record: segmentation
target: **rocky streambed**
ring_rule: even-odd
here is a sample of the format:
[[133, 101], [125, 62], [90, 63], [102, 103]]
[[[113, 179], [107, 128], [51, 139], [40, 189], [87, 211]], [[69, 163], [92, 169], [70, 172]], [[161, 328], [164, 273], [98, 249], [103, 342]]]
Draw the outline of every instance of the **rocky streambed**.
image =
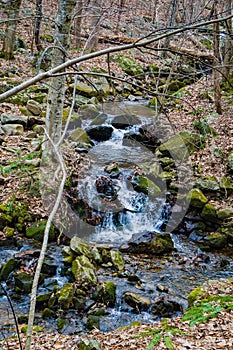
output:
[[[209, 279], [232, 277], [232, 233], [231, 220], [233, 213], [231, 208], [217, 209], [212, 202], [213, 196], [220, 198], [231, 193], [233, 188], [227, 177], [218, 180], [203, 177], [194, 182], [188, 155], [197, 149], [203, 141], [198, 133], [184, 132], [176, 135], [164, 116], [157, 114], [143, 104], [130, 103], [126, 106], [110, 104], [100, 110], [88, 107], [84, 114], [73, 120], [67, 138], [73, 150], [83, 156], [82, 170], [77, 175], [74, 171], [67, 182], [64, 198], [72, 213], [68, 220], [70, 224], [62, 228], [65, 235], [60, 244], [55, 243], [59, 235], [58, 230], [53, 227], [50, 233], [50, 243], [42, 271], [37, 300], [37, 312], [36, 323], [48, 329], [55, 329], [65, 333], [86, 332], [96, 327], [102, 330], [111, 330], [135, 321], [151, 323], [163, 317], [174, 317], [187, 307], [187, 296], [197, 286]], [[26, 207], [18, 202], [0, 206], [2, 228], [7, 234], [7, 238], [1, 241], [1, 263], [0, 278], [12, 301], [20, 323], [26, 323], [33, 275], [46, 222], [42, 219], [32, 224]], [[1, 289], [1, 324], [5, 333], [12, 330], [13, 321], [6, 296]], [[15, 228], [21, 232], [20, 238], [16, 239], [12, 232]]]

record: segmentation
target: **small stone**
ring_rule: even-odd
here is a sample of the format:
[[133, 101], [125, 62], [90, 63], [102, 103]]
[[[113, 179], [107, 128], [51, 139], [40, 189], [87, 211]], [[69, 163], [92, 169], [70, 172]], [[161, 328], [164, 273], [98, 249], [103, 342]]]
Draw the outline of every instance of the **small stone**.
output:
[[24, 131], [24, 130], [23, 126], [19, 124], [6, 124], [2, 126], [2, 129], [6, 135], [11, 136], [22, 135]]
[[29, 112], [30, 112], [34, 115], [41, 115], [42, 111], [42, 107], [41, 107], [40, 103], [37, 102], [33, 100], [29, 100], [26, 105], [27, 108]]
[[158, 291], [168, 293], [168, 287], [165, 286], [161, 284], [158, 284], [156, 287], [156, 288]]

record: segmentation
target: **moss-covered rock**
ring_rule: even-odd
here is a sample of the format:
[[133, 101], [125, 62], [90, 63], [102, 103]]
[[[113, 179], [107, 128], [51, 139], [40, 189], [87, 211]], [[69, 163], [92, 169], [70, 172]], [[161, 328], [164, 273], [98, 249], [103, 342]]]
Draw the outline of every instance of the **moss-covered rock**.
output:
[[88, 257], [90, 260], [92, 257], [92, 253], [91, 248], [87, 242], [83, 240], [78, 237], [75, 236], [71, 239], [70, 243], [70, 247], [71, 251], [78, 255], [82, 255]]
[[223, 208], [225, 209], [221, 209], [217, 211], [217, 217], [220, 219], [225, 219], [232, 218], [233, 216], [233, 208]]
[[64, 256], [63, 262], [66, 263], [67, 263], [71, 264], [74, 259], [75, 259], [75, 255], [74, 253], [69, 246], [66, 246], [62, 248], [62, 253]]
[[[34, 239], [42, 242], [43, 241], [44, 233], [47, 221], [46, 220], [42, 220], [32, 224], [31, 226], [27, 228], [26, 233], [26, 237], [28, 238], [32, 238]], [[54, 226], [52, 224], [50, 230], [49, 235], [49, 239], [50, 241], [54, 241], [56, 236], [55, 231], [56, 231]]]
[[230, 179], [225, 176], [220, 179], [220, 188], [223, 193], [227, 195], [231, 194], [233, 191], [233, 186], [230, 180]]
[[82, 255], [83, 256], [78, 256], [72, 263], [72, 272], [76, 281], [81, 284], [86, 284], [90, 286], [96, 286], [97, 282], [97, 278], [94, 266], [86, 256]]
[[101, 350], [101, 345], [97, 340], [93, 339], [81, 339], [79, 345], [79, 350]]
[[227, 246], [227, 235], [218, 232], [214, 232], [209, 235], [205, 237], [204, 242], [203, 250], [217, 249], [221, 249]]
[[72, 283], [65, 283], [60, 291], [57, 292], [58, 302], [60, 305], [62, 309], [67, 310], [69, 309], [72, 302], [73, 296], [74, 298], [74, 287]]
[[10, 259], [4, 264], [2, 266], [0, 270], [0, 281], [6, 281], [9, 275], [13, 270], [15, 266], [15, 260], [16, 259], [12, 258]]
[[199, 208], [201, 209], [208, 201], [208, 200], [204, 194], [203, 195], [202, 191], [196, 188], [193, 189], [188, 192], [187, 197], [187, 201], [190, 202], [190, 205], [195, 208]]
[[92, 145], [91, 139], [89, 137], [86, 132], [81, 128], [77, 128], [70, 134], [71, 140], [78, 143], [82, 146], [91, 147]]
[[202, 190], [208, 192], [216, 192], [220, 190], [220, 187], [217, 180], [215, 176], [208, 176], [201, 179], [201, 178], [196, 181], [196, 186]]
[[108, 281], [104, 281], [98, 285], [94, 294], [94, 298], [98, 301], [105, 304], [106, 306], [110, 307], [114, 307], [116, 300], [116, 285], [112, 282]]
[[124, 258], [123, 257], [122, 253], [118, 250], [113, 250], [113, 248], [110, 252], [111, 260], [113, 264], [114, 267], [119, 271], [123, 271], [125, 266]]
[[155, 197], [161, 194], [161, 189], [152, 181], [146, 177], [141, 175], [138, 175], [134, 177], [132, 182], [133, 186], [136, 191], [144, 193], [150, 195], [150, 196]]
[[211, 204], [205, 204], [200, 215], [201, 215], [202, 218], [207, 221], [214, 222], [218, 222], [217, 213], [215, 206]]
[[128, 74], [133, 76], [136, 75], [143, 74], [144, 72], [143, 67], [136, 62], [133, 58], [127, 57], [122, 55], [118, 55], [116, 60], [123, 71]]
[[22, 272], [14, 274], [15, 286], [15, 291], [17, 292], [21, 292], [30, 293], [32, 285], [33, 280], [33, 276], [28, 273]]
[[200, 145], [200, 138], [198, 134], [187, 132], [184, 131], [172, 137], [167, 141], [160, 146], [159, 146], [158, 150], [163, 156], [172, 158], [175, 160], [182, 160], [187, 159], [189, 155], [190, 155], [198, 149]]
[[190, 307], [194, 305], [195, 301], [199, 300], [205, 293], [204, 289], [200, 286], [199, 286], [196, 288], [189, 294], [187, 300], [188, 298], [188, 306]]

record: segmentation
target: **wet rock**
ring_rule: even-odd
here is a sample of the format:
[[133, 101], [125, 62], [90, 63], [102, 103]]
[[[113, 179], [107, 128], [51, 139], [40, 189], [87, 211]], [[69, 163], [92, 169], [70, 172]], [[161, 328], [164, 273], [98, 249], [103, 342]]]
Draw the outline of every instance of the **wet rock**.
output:
[[114, 282], [107, 281], [103, 281], [105, 282], [101, 282], [101, 284], [98, 284], [96, 290], [94, 294], [94, 299], [98, 301], [99, 302], [103, 303], [107, 306], [110, 307], [114, 307], [116, 300], [116, 284], [112, 283]]
[[227, 235], [226, 235], [222, 233], [214, 232], [204, 237], [204, 241], [202, 246], [201, 246], [203, 250], [221, 249], [227, 246]]
[[86, 284], [90, 286], [95, 286], [97, 283], [97, 279], [94, 266], [87, 257], [82, 255], [82, 256], [77, 257], [72, 263], [72, 272], [76, 281], [81, 284]]
[[102, 113], [98, 115], [93, 119], [92, 123], [91, 121], [91, 125], [94, 125], [92, 126], [96, 125], [96, 126], [105, 124], [105, 123], [107, 119], [107, 114]]
[[117, 197], [117, 190], [115, 186], [114, 185], [113, 181], [109, 178], [105, 176], [101, 176], [97, 178], [95, 183], [96, 189], [98, 193], [103, 194], [103, 196], [112, 200], [115, 200]]
[[187, 200], [190, 201], [190, 205], [195, 208], [202, 208], [208, 201], [208, 200], [203, 193], [199, 189], [195, 188], [191, 190], [190, 190], [188, 194], [187, 195]]
[[100, 253], [98, 248], [97, 247], [93, 247], [91, 253], [92, 251], [92, 255], [93, 259], [97, 264], [101, 264], [103, 262], [102, 257]]
[[37, 116], [41, 115], [42, 111], [42, 107], [41, 107], [40, 103], [34, 100], [29, 100], [26, 105], [27, 108], [29, 112], [36, 116]]
[[204, 220], [216, 223], [217, 221], [218, 223], [217, 212], [215, 206], [211, 204], [205, 204], [200, 215]]
[[98, 329], [100, 329], [100, 316], [92, 315], [88, 315], [86, 324], [86, 328], [89, 330]]
[[156, 287], [156, 289], [160, 292], [168, 293], [168, 287], [161, 284], [158, 284]]
[[87, 242], [83, 240], [78, 237], [74, 236], [71, 240], [70, 243], [70, 247], [71, 251], [78, 255], [82, 255], [87, 257], [91, 259], [92, 257], [92, 255], [91, 248]]
[[162, 317], [170, 317], [177, 314], [177, 312], [182, 312], [182, 306], [176, 301], [168, 299], [163, 298], [154, 302], [152, 307], [151, 311], [154, 315]]
[[58, 302], [60, 305], [62, 309], [67, 310], [69, 309], [72, 302], [72, 301], [74, 294], [74, 287], [72, 283], [65, 283], [60, 291], [57, 292]]
[[2, 114], [1, 117], [1, 122], [3, 125], [8, 124], [19, 124], [24, 126], [25, 128], [28, 122], [28, 117], [24, 116], [20, 116], [8, 114]]
[[125, 266], [125, 264], [123, 256], [121, 252], [117, 250], [111, 250], [110, 252], [111, 260], [113, 264], [114, 267], [119, 271], [123, 271]]
[[90, 138], [91, 139], [98, 142], [105, 141], [109, 140], [111, 137], [113, 130], [114, 129], [110, 126], [100, 126], [102, 125], [94, 127], [92, 126], [87, 128], [86, 131], [87, 134]]
[[172, 137], [167, 141], [161, 145], [160, 145], [158, 149], [160, 153], [164, 156], [173, 158], [175, 160], [182, 160], [186, 159], [194, 152], [199, 148], [200, 144], [200, 138], [198, 134], [196, 134], [188, 132], [180, 132], [179, 134]]
[[43, 263], [41, 272], [47, 275], [51, 276], [56, 275], [58, 265], [56, 260], [49, 256], [45, 256], [44, 261]]
[[117, 128], [118, 129], [125, 129], [131, 126], [138, 125], [141, 123], [140, 119], [136, 116], [134, 115], [127, 114], [123, 115], [119, 115], [114, 117], [111, 123], [113, 127]]
[[170, 252], [174, 249], [174, 244], [171, 237], [169, 233], [160, 234], [153, 232], [143, 232], [145, 233], [138, 234], [134, 234], [130, 240], [131, 241], [128, 241], [127, 245], [122, 245], [120, 248], [121, 251], [124, 251], [132, 253], [140, 254], [144, 253], [147, 254], [158, 255]]
[[15, 286], [15, 291], [18, 292], [18, 291], [21, 292], [30, 293], [33, 281], [33, 276], [29, 274], [24, 272], [22, 272], [14, 274]]
[[62, 248], [62, 253], [64, 256], [63, 262], [66, 263], [67, 263], [71, 264], [72, 262], [75, 258], [74, 252], [73, 252], [69, 246], [66, 246]]
[[116, 177], [120, 174], [120, 170], [118, 164], [119, 163], [113, 162], [112, 163], [107, 166], [106, 166], [104, 170], [109, 174], [112, 176], [110, 177]]
[[2, 126], [2, 129], [6, 135], [11, 136], [22, 135], [24, 131], [24, 129], [22, 125], [20, 124], [6, 124]]
[[130, 132], [130, 134], [125, 135], [123, 140], [123, 144], [126, 145], [130, 144], [135, 146], [135, 143], [138, 142], [142, 145], [153, 151], [161, 144], [161, 142], [157, 136], [158, 135], [156, 135], [145, 128], [141, 128], [141, 126], [138, 132]]
[[148, 310], [151, 304], [150, 299], [146, 297], [136, 294], [132, 292], [126, 292], [124, 295], [124, 299], [126, 303], [134, 309], [139, 312], [143, 311]]
[[137, 192], [141, 192], [145, 194], [147, 194], [153, 197], [153, 196], [155, 197], [161, 194], [161, 189], [152, 181], [146, 177], [145, 176], [137, 175], [138, 176], [134, 176], [132, 183], [134, 188]]
[[0, 281], [6, 281], [9, 275], [13, 270], [15, 266], [15, 260], [16, 259], [12, 258], [10, 259], [4, 264], [2, 266], [0, 270]]

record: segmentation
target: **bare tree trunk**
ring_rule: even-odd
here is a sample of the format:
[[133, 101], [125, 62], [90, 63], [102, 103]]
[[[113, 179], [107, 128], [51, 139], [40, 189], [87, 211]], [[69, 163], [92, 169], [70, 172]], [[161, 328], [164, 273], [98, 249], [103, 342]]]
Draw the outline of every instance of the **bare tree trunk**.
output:
[[102, 0], [95, 0], [90, 3], [91, 9], [90, 29], [91, 29], [89, 38], [86, 45], [88, 51], [93, 52], [97, 50], [97, 48], [99, 37], [100, 24], [101, 20], [102, 12]]
[[[230, 19], [226, 21], [227, 36], [225, 39], [224, 46], [223, 51], [224, 49], [223, 56], [223, 63], [224, 65], [223, 70], [224, 78], [227, 79], [228, 79], [230, 74], [231, 68], [230, 70], [232, 59], [233, 48], [232, 41], [232, 18], [230, 18]], [[226, 1], [225, 6], [225, 12], [227, 15], [231, 15], [232, 11], [232, 0], [224, 0]]]
[[[171, 28], [176, 22], [176, 13], [178, 0], [171, 0], [171, 12], [169, 20], [168, 27]], [[164, 49], [168, 48], [170, 40], [170, 39], [168, 36], [165, 40]], [[162, 56], [162, 57], [166, 57], [166, 51], [163, 51]]]
[[[46, 126], [49, 137], [53, 140], [54, 143], [57, 143], [61, 136], [62, 121], [62, 117], [65, 94], [65, 75], [63, 76], [55, 77], [51, 79], [50, 83], [50, 87], [48, 95], [46, 118]], [[56, 21], [57, 23], [57, 27], [55, 39], [55, 45], [53, 57], [52, 66], [55, 67], [65, 62], [67, 55], [67, 50], [69, 46], [69, 37], [72, 18], [73, 11], [76, 4], [76, 0], [60, 0], [60, 4]]]
[[[219, 22], [215, 22], [213, 26], [214, 36], [214, 60], [213, 64], [214, 72], [213, 70], [214, 84], [214, 98], [216, 111], [218, 114], [222, 114], [221, 98], [220, 79], [220, 39], [220, 34], [219, 29], [220, 25]], [[218, 17], [218, 0], [214, 0], [214, 18], [217, 19]]]
[[7, 60], [13, 59], [14, 57], [13, 53], [15, 45], [15, 39], [17, 24], [17, 19], [19, 12], [22, 0], [10, 0], [8, 1], [1, 1], [2, 4], [6, 6], [7, 12], [8, 21], [6, 25], [5, 35], [3, 45], [2, 53], [2, 57]]
[[42, 49], [42, 47], [40, 39], [40, 28], [43, 14], [42, 9], [42, 0], [36, 0], [36, 17], [34, 29], [34, 35], [36, 47], [39, 53]]
[[75, 42], [75, 46], [76, 48], [80, 48], [81, 46], [81, 26], [82, 22], [83, 4], [84, 6], [83, 0], [79, 0], [77, 6], [77, 10], [75, 15], [74, 28]]

